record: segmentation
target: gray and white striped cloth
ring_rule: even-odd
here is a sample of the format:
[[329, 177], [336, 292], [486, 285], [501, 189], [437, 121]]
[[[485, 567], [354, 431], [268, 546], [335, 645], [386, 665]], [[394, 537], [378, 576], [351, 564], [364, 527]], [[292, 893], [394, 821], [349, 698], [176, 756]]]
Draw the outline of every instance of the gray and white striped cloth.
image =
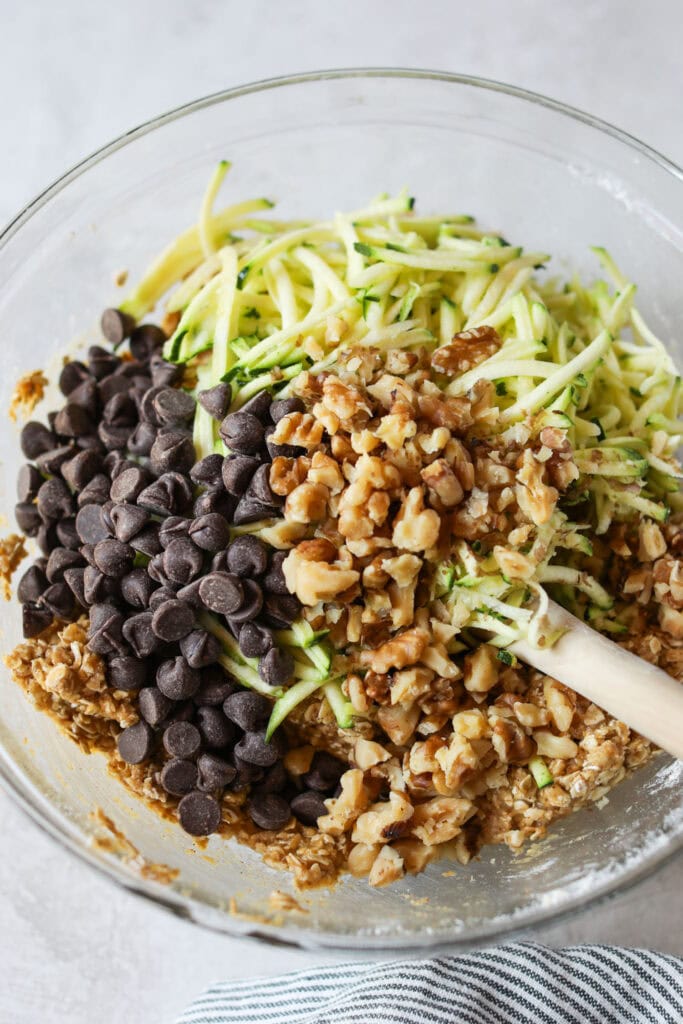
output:
[[344, 964], [336, 967], [313, 968], [277, 977], [215, 983], [177, 1019], [177, 1024], [642, 1024], [681, 1024], [683, 1020], [683, 960], [646, 950], [596, 945], [574, 946], [556, 950], [530, 942], [517, 942], [462, 955], [420, 960]]

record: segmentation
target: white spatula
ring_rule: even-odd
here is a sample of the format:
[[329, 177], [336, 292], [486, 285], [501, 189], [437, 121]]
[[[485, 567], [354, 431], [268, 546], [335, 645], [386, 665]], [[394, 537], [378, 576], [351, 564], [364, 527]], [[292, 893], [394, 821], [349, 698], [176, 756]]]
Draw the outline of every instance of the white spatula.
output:
[[556, 679], [590, 700], [677, 758], [683, 759], [683, 685], [663, 671], [614, 643], [551, 601], [547, 617], [551, 627], [567, 630], [552, 647], [536, 648], [524, 639], [510, 645], [510, 650], [522, 660]]

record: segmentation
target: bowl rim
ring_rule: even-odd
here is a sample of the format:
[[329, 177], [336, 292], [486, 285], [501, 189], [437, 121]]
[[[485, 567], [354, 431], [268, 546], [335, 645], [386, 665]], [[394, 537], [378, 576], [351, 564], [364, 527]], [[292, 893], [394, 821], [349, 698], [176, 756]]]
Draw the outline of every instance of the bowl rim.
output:
[[[479, 926], [472, 931], [445, 937], [439, 933], [420, 943], [416, 938], [370, 941], [365, 937], [325, 932], [310, 932], [286, 924], [281, 927], [251, 923], [228, 913], [222, 916], [220, 928], [203, 918], [204, 903], [129, 873], [118, 860], [98, 854], [93, 847], [71, 834], [58, 816], [48, 818], [40, 800], [31, 792], [32, 786], [12, 775], [10, 757], [0, 747], [0, 779], [3, 791], [31, 821], [65, 848], [110, 881], [191, 922], [234, 937], [243, 937], [313, 950], [361, 951], [374, 954], [459, 948], [472, 948], [500, 938], [521, 935], [541, 925], [555, 925], [629, 890], [664, 867], [683, 851], [683, 834], [663, 836], [644, 863], [627, 865], [615, 880], [604, 879], [592, 894], [576, 894], [559, 909], [532, 907], [507, 923], [496, 921]], [[506, 96], [546, 109], [605, 134], [683, 182], [683, 168], [651, 146], [605, 120], [540, 93], [492, 79], [444, 71], [413, 68], [372, 66], [325, 69], [268, 78], [218, 91], [180, 105], [144, 121], [88, 154], [31, 199], [0, 231], [0, 251], [46, 205], [75, 179], [130, 143], [167, 124], [226, 101], [275, 89], [324, 81], [394, 79], [443, 82], [450, 85], [465, 86]]]

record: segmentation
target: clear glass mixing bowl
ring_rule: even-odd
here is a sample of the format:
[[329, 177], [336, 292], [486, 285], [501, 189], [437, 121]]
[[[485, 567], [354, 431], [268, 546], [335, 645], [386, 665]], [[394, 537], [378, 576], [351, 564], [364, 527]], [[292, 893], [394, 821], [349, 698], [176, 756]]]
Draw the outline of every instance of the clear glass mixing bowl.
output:
[[[267, 196], [278, 200], [286, 217], [324, 216], [336, 209], [355, 208], [377, 193], [408, 186], [423, 211], [468, 212], [522, 244], [554, 253], [557, 270], [577, 266], [590, 275], [596, 267], [587, 247], [605, 244], [639, 286], [640, 306], [655, 327], [683, 357], [683, 174], [668, 161], [612, 128], [546, 99], [493, 83], [444, 74], [378, 70], [309, 74], [228, 91], [170, 113], [110, 144], [57, 182], [6, 229], [0, 244], [0, 313], [5, 351], [0, 408], [5, 409], [18, 375], [37, 367], [56, 368], [67, 342], [96, 340], [99, 312], [118, 299], [112, 273], [127, 267], [133, 280], [162, 245], [194, 219], [207, 177], [218, 158], [233, 159], [226, 192], [235, 197]], [[6, 788], [38, 824], [114, 880], [198, 922], [227, 932], [256, 934], [311, 947], [390, 948], [473, 942], [545, 921], [648, 874], [683, 844], [682, 765], [661, 757], [616, 789], [605, 806], [573, 815], [526, 855], [515, 857], [503, 848], [488, 849], [467, 868], [441, 863], [386, 890], [372, 891], [365, 882], [345, 878], [337, 888], [298, 897], [307, 914], [277, 912], [268, 901], [273, 889], [290, 890], [289, 877], [266, 867], [250, 851], [215, 837], [199, 851], [178, 826], [162, 821], [108, 776], [102, 756], [85, 756], [29, 703], [3, 667], [0, 677], [0, 770]], [[166, 863], [180, 872], [170, 886], [145, 879], [119, 848], [108, 851], [94, 843], [93, 807], [102, 806], [147, 860]], [[17, 430], [6, 422], [0, 438], [2, 514], [11, 523], [18, 455]], [[2, 650], [8, 650], [20, 638], [19, 609], [14, 602], [2, 614]]]

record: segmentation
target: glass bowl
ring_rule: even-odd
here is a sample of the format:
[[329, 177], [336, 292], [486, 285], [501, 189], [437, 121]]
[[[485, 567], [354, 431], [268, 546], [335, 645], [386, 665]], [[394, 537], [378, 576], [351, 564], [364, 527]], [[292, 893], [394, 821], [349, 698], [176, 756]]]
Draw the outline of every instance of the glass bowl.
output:
[[[97, 340], [100, 309], [118, 301], [113, 273], [127, 267], [133, 281], [165, 242], [194, 220], [208, 176], [221, 157], [234, 161], [224, 195], [241, 198], [264, 195], [278, 200], [283, 217], [310, 217], [359, 206], [375, 194], [408, 186], [422, 212], [469, 212], [513, 240], [554, 254], [555, 269], [578, 268], [590, 275], [596, 268], [588, 246], [605, 244], [639, 287], [640, 306], [657, 331], [683, 354], [683, 174], [667, 160], [607, 125], [538, 96], [487, 81], [430, 72], [370, 70], [308, 74], [227, 91], [169, 113], [115, 141], [63, 177], [19, 215], [2, 236], [0, 248], [0, 317], [6, 338], [1, 407], [6, 410], [15, 380], [38, 366], [55, 371], [66, 346]], [[648, 874], [683, 844], [683, 766], [661, 756], [615, 789], [604, 806], [572, 815], [526, 853], [515, 857], [504, 848], [488, 848], [467, 868], [438, 861], [423, 875], [379, 891], [348, 877], [335, 888], [296, 896], [304, 912], [275, 910], [268, 897], [276, 889], [292, 892], [289, 876], [266, 867], [251, 851], [213, 836], [202, 850], [173, 823], [163, 821], [109, 777], [101, 755], [86, 756], [31, 704], [1, 669], [0, 770], [6, 789], [39, 825], [115, 881], [195, 921], [231, 934], [252, 934], [315, 948], [425, 948], [445, 943], [471, 944], [551, 919]], [[100, 843], [92, 811], [101, 806], [148, 862], [164, 862], [179, 873], [169, 885], [153, 881], [120, 842]], [[11, 524], [16, 472], [20, 460], [17, 431], [7, 423], [0, 437], [3, 482], [1, 511]], [[13, 601], [2, 615], [2, 650], [8, 651], [20, 638], [19, 607]]]

